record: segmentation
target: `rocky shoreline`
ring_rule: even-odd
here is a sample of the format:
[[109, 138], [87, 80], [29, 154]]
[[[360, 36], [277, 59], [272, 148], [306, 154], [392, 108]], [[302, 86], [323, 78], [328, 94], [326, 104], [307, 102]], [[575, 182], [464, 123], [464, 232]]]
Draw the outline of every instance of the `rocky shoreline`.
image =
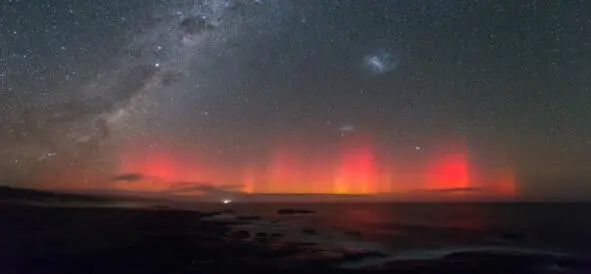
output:
[[5, 239], [1, 241], [3, 273], [130, 273], [187, 273], [204, 272], [220, 273], [261, 269], [271, 270], [275, 269], [292, 270], [303, 268], [311, 268], [315, 270], [332, 269], [334, 262], [364, 256], [364, 252], [352, 252], [339, 254], [327, 252], [314, 243], [292, 243], [284, 241], [285, 235], [281, 233], [251, 232], [243, 228], [262, 221], [258, 216], [233, 216], [228, 212], [206, 212], [179, 210], [164, 207], [140, 209], [46, 207], [2, 204], [0, 210], [3, 219], [0, 230]]
[[[591, 265], [586, 261], [578, 261], [554, 255], [520, 254], [507, 255], [491, 249], [468, 250], [452, 249], [428, 253], [418, 252], [399, 255], [386, 254], [374, 248], [364, 248], [360, 235], [352, 232], [330, 233], [306, 226], [301, 227], [275, 220], [266, 220], [257, 216], [242, 216], [230, 211], [205, 212], [175, 209], [163, 206], [150, 208], [88, 208], [27, 206], [10, 204], [0, 204], [0, 232], [3, 237], [0, 243], [2, 273], [279, 273], [351, 273], [381, 273], [395, 270], [399, 273], [498, 273], [491, 270], [501, 270], [505, 273], [539, 273], [525, 271], [531, 262], [555, 262], [590, 269]], [[288, 210], [292, 215], [299, 210]], [[313, 213], [300, 211], [305, 214]]]

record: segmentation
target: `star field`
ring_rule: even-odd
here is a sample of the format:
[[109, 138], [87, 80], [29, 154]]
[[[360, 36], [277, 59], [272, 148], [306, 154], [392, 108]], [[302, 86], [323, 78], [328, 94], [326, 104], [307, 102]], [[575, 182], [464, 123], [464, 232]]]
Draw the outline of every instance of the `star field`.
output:
[[[449, 143], [462, 143], [474, 166], [511, 165], [525, 194], [567, 193], [590, 193], [591, 140], [591, 34], [591, 11], [585, 1], [426, 1], [258, 1], [254, 0], [52, 1], [8, 1], [0, 7], [0, 169], [7, 184], [53, 186], [48, 174], [59, 174], [108, 187], [100, 181], [121, 172], [130, 157], [141, 151], [158, 151], [159, 155], [191, 154], [210, 173], [228, 173], [238, 167], [267, 165], [278, 146], [293, 146], [311, 159], [334, 154], [336, 144], [351, 136], [370, 135], [376, 158], [408, 163], [411, 171], [433, 153], [450, 148]], [[542, 181], [538, 178], [553, 178], [553, 182]]]

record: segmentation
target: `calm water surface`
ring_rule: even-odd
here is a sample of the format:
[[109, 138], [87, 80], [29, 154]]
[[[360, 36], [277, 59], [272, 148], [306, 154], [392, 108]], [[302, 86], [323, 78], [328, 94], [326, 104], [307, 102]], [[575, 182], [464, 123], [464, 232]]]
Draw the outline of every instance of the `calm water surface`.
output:
[[[579, 203], [503, 203], [497, 204], [483, 203], [339, 203], [233, 203], [229, 204], [213, 203], [182, 204], [180, 207], [203, 211], [231, 210], [240, 215], [257, 215], [269, 220], [285, 221], [297, 224], [302, 227], [333, 231], [348, 232], [363, 241], [376, 242], [398, 249], [407, 249], [458, 246], [471, 246], [494, 245], [531, 248], [579, 254], [591, 258], [591, 204]], [[315, 214], [295, 215], [278, 215], [277, 210], [285, 208], [307, 209], [315, 211]], [[122, 202], [110, 206], [134, 208], [152, 206], [142, 202]], [[171, 204], [174, 208], [179, 205]]]
[[[365, 240], [377, 241], [402, 248], [433, 247], [456, 245], [504, 245], [572, 252], [585, 255], [591, 255], [591, 239], [588, 234], [591, 229], [591, 204], [491, 204], [479, 203], [473, 204], [461, 203], [457, 204], [445, 203], [436, 204], [402, 203], [337, 203], [315, 204], [291, 204], [265, 203], [241, 204], [237, 203], [229, 205], [202, 205], [203, 208], [235, 210], [237, 213], [257, 215], [272, 219], [296, 219], [308, 226], [354, 232]], [[301, 216], [279, 216], [276, 211], [282, 208], [299, 208], [313, 210], [317, 213]]]

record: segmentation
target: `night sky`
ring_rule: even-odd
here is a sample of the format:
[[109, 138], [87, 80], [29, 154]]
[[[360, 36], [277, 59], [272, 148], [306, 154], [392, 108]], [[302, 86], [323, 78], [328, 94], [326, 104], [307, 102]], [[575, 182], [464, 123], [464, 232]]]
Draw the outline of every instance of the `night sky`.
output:
[[587, 1], [455, 1], [451, 0], [389, 1], [160, 0], [48, 1], [4, 0], [0, 6], [0, 170], [3, 184], [47, 188], [120, 188], [140, 190], [167, 190], [181, 181], [204, 182], [214, 185], [239, 185], [247, 192], [357, 193], [409, 193], [420, 190], [456, 189], [516, 197], [591, 197], [591, 9]]

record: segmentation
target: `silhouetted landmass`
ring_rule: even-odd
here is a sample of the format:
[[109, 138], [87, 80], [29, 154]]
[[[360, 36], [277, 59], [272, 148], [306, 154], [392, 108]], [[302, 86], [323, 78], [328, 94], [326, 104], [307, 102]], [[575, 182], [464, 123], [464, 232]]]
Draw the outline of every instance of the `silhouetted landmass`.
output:
[[89, 195], [75, 194], [59, 193], [55, 192], [38, 190], [21, 188], [17, 188], [5, 186], [0, 186], [0, 201], [29, 202], [104, 202], [109, 200], [109, 198]]

